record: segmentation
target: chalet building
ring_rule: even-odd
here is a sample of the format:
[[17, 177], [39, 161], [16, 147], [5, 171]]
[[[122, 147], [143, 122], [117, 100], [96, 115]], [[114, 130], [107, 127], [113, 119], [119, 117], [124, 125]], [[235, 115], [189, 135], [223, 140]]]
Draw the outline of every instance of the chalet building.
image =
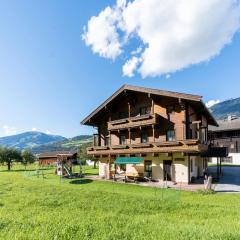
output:
[[128, 176], [147, 176], [154, 180], [170, 180], [174, 182], [178, 182], [189, 183], [193, 180], [202, 176], [207, 166], [208, 138], [208, 129], [209, 125], [218, 126], [217, 123], [202, 101], [200, 96], [147, 88], [124, 85], [81, 122], [82, 124], [92, 126], [96, 128], [98, 133], [94, 135], [93, 146], [87, 149], [87, 153], [99, 159], [99, 176], [110, 179], [117, 172], [124, 172]]
[[37, 155], [37, 158], [39, 162], [39, 165], [45, 166], [50, 165], [56, 165], [58, 161], [58, 157], [59, 158], [63, 156], [66, 156], [68, 160], [74, 161], [73, 160], [77, 159], [77, 152], [61, 151], [56, 151], [54, 152], [50, 152], [42, 153]]
[[[228, 116], [228, 118], [223, 120], [218, 121], [218, 123], [219, 127], [211, 126], [209, 129], [209, 138], [211, 142], [212, 145], [216, 147], [225, 147], [227, 148], [228, 156], [222, 159], [223, 162], [236, 164], [240, 164], [240, 119], [234, 116]], [[217, 158], [212, 158], [211, 161], [213, 163], [217, 163]]]

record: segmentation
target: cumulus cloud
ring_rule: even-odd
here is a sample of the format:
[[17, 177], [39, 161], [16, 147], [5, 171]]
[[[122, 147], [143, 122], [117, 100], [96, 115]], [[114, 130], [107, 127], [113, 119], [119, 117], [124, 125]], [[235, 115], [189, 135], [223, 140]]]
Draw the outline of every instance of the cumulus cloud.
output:
[[37, 129], [38, 128], [34, 127], [30, 130], [35, 131], [37, 131]]
[[135, 57], [133, 57], [124, 64], [122, 69], [123, 73], [124, 76], [133, 77], [134, 75], [133, 73], [136, 69], [141, 60], [139, 58]]
[[85, 32], [82, 36], [82, 38], [88, 46], [91, 46], [94, 53], [98, 53], [100, 56], [114, 60], [118, 56], [122, 53], [122, 44], [123, 44], [120, 40], [120, 35], [118, 32], [119, 23], [122, 22], [122, 13], [126, 3], [122, 0], [117, 2], [117, 4], [113, 8], [109, 7], [105, 8], [97, 17], [93, 16], [88, 22], [87, 31], [85, 27], [84, 32]]
[[[230, 43], [235, 33], [239, 30], [240, 24], [240, 0], [210, 0], [206, 1], [198, 0], [136, 0], [130, 1], [122, 0], [118, 0], [114, 7], [107, 6], [98, 16], [93, 16], [89, 21], [82, 37], [86, 44], [91, 47], [92, 51], [103, 57], [110, 59], [116, 59], [119, 55], [124, 54], [131, 57], [126, 62], [123, 67], [123, 74], [130, 77], [138, 72], [144, 77], [151, 76], [155, 76], [172, 73], [195, 64], [207, 61], [218, 55], [225, 45]], [[139, 46], [135, 51], [129, 49], [128, 43], [135, 40], [140, 41]]]
[[5, 125], [2, 127], [4, 135], [7, 136], [13, 135], [17, 133], [17, 131], [16, 127], [8, 126], [9, 125]]
[[215, 105], [221, 102], [219, 101], [221, 100], [209, 100], [206, 104], [207, 107], [210, 108]]

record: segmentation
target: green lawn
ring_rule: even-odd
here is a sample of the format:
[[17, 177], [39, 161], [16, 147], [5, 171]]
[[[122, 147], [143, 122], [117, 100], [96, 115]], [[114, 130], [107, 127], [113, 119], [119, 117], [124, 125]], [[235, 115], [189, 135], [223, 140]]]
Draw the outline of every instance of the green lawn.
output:
[[234, 194], [221, 194], [203, 195], [199, 193], [182, 192], [171, 190], [142, 187], [140, 186], [99, 181], [92, 181], [83, 179], [67, 180], [60, 181], [60, 178], [53, 174], [54, 170], [50, 168], [43, 171], [43, 175], [36, 176], [35, 166], [30, 167], [26, 172], [18, 166], [13, 172], [0, 171], [0, 239], [52, 239], [110, 239], [114, 240], [119, 239], [195, 239], [240, 239], [240, 195]]

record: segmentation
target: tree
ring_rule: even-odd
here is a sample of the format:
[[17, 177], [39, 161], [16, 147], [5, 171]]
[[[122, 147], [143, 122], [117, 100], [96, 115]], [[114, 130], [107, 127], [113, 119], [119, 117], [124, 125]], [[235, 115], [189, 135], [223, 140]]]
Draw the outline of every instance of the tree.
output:
[[0, 162], [3, 164], [7, 164], [7, 168], [9, 172], [10, 171], [13, 164], [13, 162], [20, 162], [22, 161], [22, 157], [20, 151], [17, 150], [13, 148], [2, 147], [1, 149], [0, 147]]
[[35, 155], [30, 152], [31, 151], [25, 150], [24, 150], [21, 155], [22, 157], [22, 163], [25, 167], [26, 170], [26, 166], [29, 164], [31, 164], [35, 162], [36, 160], [36, 159]]
[[96, 165], [97, 159], [92, 156], [88, 155], [87, 154], [87, 148], [92, 146], [92, 142], [88, 142], [90, 143], [86, 143], [82, 144], [78, 151], [78, 158], [81, 163], [85, 162], [86, 160], [90, 160], [94, 161], [94, 168], [96, 168]]

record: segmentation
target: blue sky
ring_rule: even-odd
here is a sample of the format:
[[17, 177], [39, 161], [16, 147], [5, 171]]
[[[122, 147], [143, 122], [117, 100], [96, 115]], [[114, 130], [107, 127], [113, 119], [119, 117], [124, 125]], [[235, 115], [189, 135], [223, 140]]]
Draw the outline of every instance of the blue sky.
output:
[[199, 94], [203, 96], [205, 101], [216, 99], [222, 100], [240, 97], [240, 86], [239, 82], [240, 70], [239, 64], [240, 60], [240, 34], [236, 32], [231, 44], [226, 46], [218, 56], [206, 62], [191, 66], [171, 74], [170, 79], [164, 76], [142, 78], [140, 73], [131, 78], [122, 75], [122, 66], [126, 57], [121, 57], [113, 61], [102, 58], [92, 52], [90, 48], [85, 45], [81, 38], [84, 26], [92, 16], [96, 15], [107, 6], [115, 3], [115, 1], [101, 1], [97, 0], [79, 1], [49, 1], [45, 0], [37, 1], [24, 0], [20, 1], [0, 1], [0, 116], [0, 136], [36, 129], [40, 131], [71, 137], [77, 135], [91, 133], [91, 128], [80, 126], [81, 120], [123, 84], [129, 84]]

